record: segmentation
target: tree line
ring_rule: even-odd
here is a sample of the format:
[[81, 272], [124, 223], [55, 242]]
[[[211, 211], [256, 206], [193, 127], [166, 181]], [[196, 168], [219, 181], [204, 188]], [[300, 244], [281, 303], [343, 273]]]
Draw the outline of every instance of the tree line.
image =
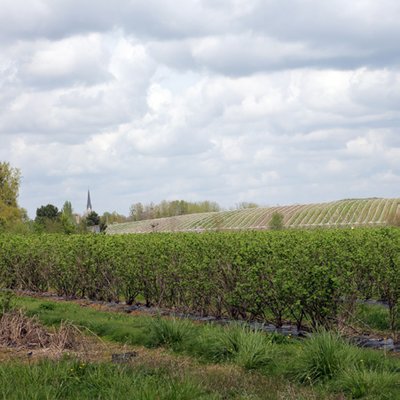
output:
[[218, 203], [211, 201], [190, 202], [183, 200], [174, 200], [170, 201], [164, 200], [156, 204], [152, 202], [147, 204], [143, 204], [140, 202], [132, 204], [130, 208], [130, 220], [137, 221], [167, 217], [171, 217], [188, 214], [222, 211]]

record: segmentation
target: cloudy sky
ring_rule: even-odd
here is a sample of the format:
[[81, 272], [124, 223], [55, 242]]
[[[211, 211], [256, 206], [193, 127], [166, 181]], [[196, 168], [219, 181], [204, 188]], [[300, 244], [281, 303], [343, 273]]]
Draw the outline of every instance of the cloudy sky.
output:
[[81, 212], [85, 209], [87, 188], [91, 190], [93, 206], [99, 213], [115, 210], [127, 216], [131, 203], [178, 199], [197, 201], [208, 199], [229, 207], [243, 200], [266, 205], [319, 202], [354, 197], [400, 197], [400, 1], [393, 0], [70, 0], [0, 0], [0, 159], [20, 168], [23, 176], [19, 202], [33, 218], [37, 207], [50, 203], [61, 207], [65, 200], [71, 200], [75, 211]]

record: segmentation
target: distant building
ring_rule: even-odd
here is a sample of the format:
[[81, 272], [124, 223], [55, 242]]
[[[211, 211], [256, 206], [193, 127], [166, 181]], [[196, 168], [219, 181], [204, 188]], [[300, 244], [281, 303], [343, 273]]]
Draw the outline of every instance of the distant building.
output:
[[91, 204], [90, 190], [88, 190], [87, 199], [87, 205], [85, 215], [86, 215], [90, 214], [93, 210], [92, 203]]
[[[84, 217], [86, 217], [91, 213], [93, 212], [93, 209], [91, 201], [90, 190], [88, 190], [87, 197], [87, 203], [86, 210], [84, 214]], [[100, 233], [100, 225], [91, 225], [86, 227], [87, 231], [94, 233]]]

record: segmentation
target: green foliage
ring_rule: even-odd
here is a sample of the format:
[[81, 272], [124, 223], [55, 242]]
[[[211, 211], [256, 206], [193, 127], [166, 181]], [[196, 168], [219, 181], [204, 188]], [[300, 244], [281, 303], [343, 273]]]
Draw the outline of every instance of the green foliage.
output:
[[274, 212], [269, 223], [269, 228], [272, 230], [282, 230], [284, 227], [284, 216], [283, 214], [278, 212]]
[[0, 162], [0, 231], [5, 230], [10, 230], [14, 225], [22, 222], [24, 213], [18, 206], [17, 201], [20, 182], [20, 172], [17, 168], [12, 168], [8, 162]]
[[91, 211], [86, 217], [86, 222], [87, 226], [93, 226], [100, 225], [100, 218], [98, 214], [94, 211]]
[[46, 206], [42, 206], [36, 210], [36, 220], [39, 222], [45, 219], [53, 220], [53, 221], [58, 219], [60, 215], [60, 213], [57, 207], [51, 204], [47, 204]]
[[182, 200], [178, 200], [168, 201], [164, 200], [157, 204], [151, 203], [143, 205], [141, 202], [130, 205], [130, 216], [131, 220], [136, 221], [167, 217], [172, 217], [182, 215], [200, 213], [213, 212], [220, 211], [220, 207], [217, 203], [209, 201], [195, 202], [190, 202]]
[[306, 321], [314, 327], [322, 326], [330, 328], [352, 315], [357, 299], [378, 297], [388, 301], [387, 325], [395, 335], [398, 328], [398, 312], [400, 300], [400, 230], [394, 228], [350, 230], [259, 232], [162, 234], [109, 236], [105, 235], [46, 235], [34, 236], [0, 235], [0, 287], [8, 288], [41, 291], [51, 288], [60, 295], [112, 301], [126, 300], [130, 305], [140, 296], [146, 303], [204, 315], [227, 316], [238, 319], [273, 320], [278, 327], [288, 318], [295, 320], [299, 327]]

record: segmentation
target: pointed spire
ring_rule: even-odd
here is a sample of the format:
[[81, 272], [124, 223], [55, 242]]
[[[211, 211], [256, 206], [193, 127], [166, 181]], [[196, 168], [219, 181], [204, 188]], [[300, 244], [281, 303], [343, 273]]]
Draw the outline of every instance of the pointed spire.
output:
[[92, 207], [90, 195], [90, 191], [88, 189], [87, 204], [87, 208], [86, 212], [89, 214], [91, 211], [92, 213]]

